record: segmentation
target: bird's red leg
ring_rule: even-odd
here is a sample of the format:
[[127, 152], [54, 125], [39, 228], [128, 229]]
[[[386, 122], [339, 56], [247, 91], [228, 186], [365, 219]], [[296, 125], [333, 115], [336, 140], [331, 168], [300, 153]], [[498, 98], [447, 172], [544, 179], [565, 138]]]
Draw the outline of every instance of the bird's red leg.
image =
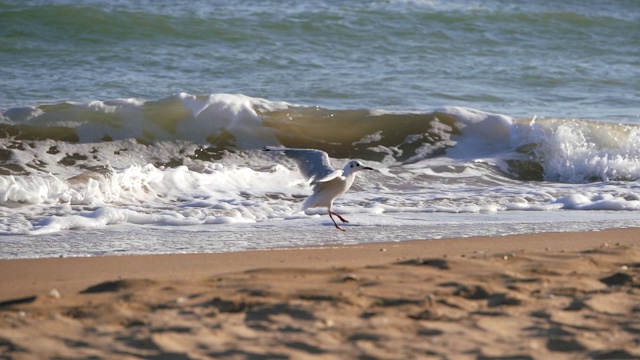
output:
[[330, 211], [329, 210], [329, 215], [335, 226], [338, 230], [345, 231], [347, 231], [341, 228], [340, 228], [334, 219], [332, 215], [333, 214], [335, 214], [337, 216], [344, 222], [344, 218], [343, 220], [339, 215], [334, 213]]
[[330, 214], [336, 215], [343, 223], [349, 223], [349, 221], [348, 221], [344, 218], [338, 214], [334, 212], [330, 211]]

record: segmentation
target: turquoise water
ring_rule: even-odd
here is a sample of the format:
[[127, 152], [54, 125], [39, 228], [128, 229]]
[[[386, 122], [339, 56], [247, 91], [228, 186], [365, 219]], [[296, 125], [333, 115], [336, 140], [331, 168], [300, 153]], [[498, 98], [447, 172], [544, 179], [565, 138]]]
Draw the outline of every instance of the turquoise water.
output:
[[640, 2], [636, 0], [616, 1], [401, 1], [344, 2], [340, 1], [187, 1], [21, 1], [0, 1], [0, 78], [2, 82], [0, 108], [77, 100], [133, 98], [152, 100], [183, 92], [193, 94], [234, 93], [311, 106], [344, 109], [430, 110], [439, 106], [462, 106], [520, 117], [542, 116], [637, 122], [640, 115]]

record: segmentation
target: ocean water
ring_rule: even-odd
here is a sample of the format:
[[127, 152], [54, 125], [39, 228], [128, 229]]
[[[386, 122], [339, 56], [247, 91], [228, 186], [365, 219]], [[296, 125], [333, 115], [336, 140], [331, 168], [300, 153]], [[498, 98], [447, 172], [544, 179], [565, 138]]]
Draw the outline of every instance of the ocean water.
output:
[[[0, 258], [240, 251], [244, 250], [551, 231], [568, 231], [640, 226], [640, 17], [640, 1], [397, 1], [168, 1], [56, 1], [0, 1]], [[324, 208], [301, 211], [300, 206], [311, 190], [290, 159], [261, 149], [268, 145], [326, 150], [336, 168], [355, 158], [377, 170], [359, 175], [352, 189], [335, 203], [334, 210], [349, 219], [345, 232], [336, 231]]]

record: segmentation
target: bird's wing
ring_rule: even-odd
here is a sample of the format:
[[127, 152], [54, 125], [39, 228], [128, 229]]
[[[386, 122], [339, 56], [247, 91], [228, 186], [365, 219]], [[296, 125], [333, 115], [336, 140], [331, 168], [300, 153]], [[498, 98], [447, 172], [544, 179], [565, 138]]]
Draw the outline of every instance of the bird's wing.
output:
[[265, 147], [264, 151], [283, 151], [285, 154], [296, 162], [303, 176], [308, 179], [311, 183], [318, 182], [324, 182], [329, 181], [337, 177], [342, 175], [342, 170], [336, 170], [331, 166], [328, 154], [320, 150], [310, 149], [284, 148], [272, 147]]

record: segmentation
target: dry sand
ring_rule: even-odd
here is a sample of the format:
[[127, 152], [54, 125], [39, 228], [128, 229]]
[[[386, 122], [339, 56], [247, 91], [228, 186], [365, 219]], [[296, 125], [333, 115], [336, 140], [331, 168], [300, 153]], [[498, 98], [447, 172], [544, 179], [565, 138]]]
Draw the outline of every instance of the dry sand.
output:
[[0, 359], [90, 359], [206, 359], [594, 359], [640, 359], [640, 229], [617, 229], [597, 232], [536, 234], [488, 238], [453, 239], [220, 254], [137, 256], [20, 260], [0, 260]]

